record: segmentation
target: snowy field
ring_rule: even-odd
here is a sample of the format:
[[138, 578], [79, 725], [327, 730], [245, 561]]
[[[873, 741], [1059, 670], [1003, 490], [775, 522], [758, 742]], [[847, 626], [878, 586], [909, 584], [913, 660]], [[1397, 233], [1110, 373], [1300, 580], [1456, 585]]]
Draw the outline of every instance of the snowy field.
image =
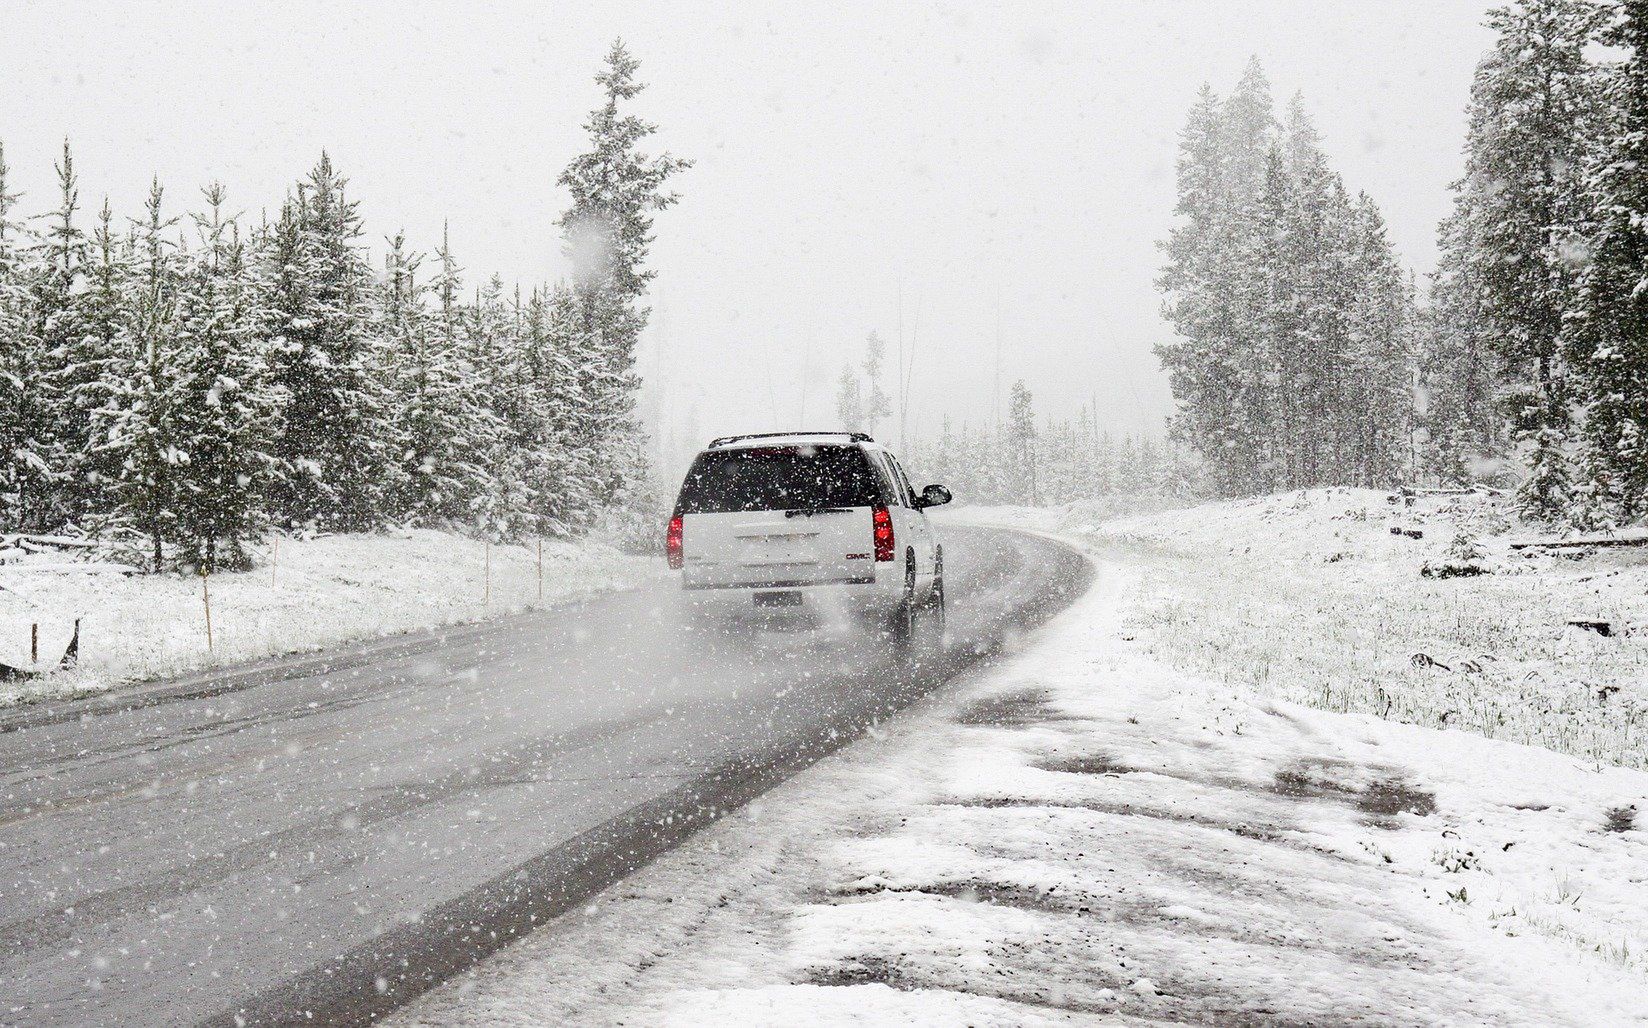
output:
[[[1495, 497], [1422, 497], [1412, 507], [1390, 504], [1386, 492], [1332, 489], [1225, 502], [1175, 512], [1071, 526], [1110, 560], [1137, 568], [1145, 585], [1131, 623], [1149, 651], [1185, 670], [1252, 686], [1263, 694], [1339, 711], [1358, 711], [1426, 726], [1462, 728], [1489, 737], [1537, 744], [1595, 762], [1648, 768], [1648, 547], [1543, 552], [1511, 550], [1509, 543], [1540, 536], [1509, 521]], [[1425, 577], [1425, 567], [1477, 568], [1482, 574], [1464, 577]], [[1568, 624], [1572, 621], [1608, 621], [1613, 634], [1607, 637]]]
[[[1186, 618], [1223, 608], [1242, 585], [1220, 581], [1221, 569], [1255, 574], [1268, 558], [1278, 579], [1254, 577], [1242, 615], [1261, 628], [1292, 604], [1303, 636], [1321, 629], [1330, 589], [1300, 569], [1319, 566], [1347, 576], [1335, 597], [1363, 589], [1373, 617], [1395, 619], [1394, 649], [1422, 637], [1440, 661], [1468, 623], [1424, 626], [1424, 612], [1446, 601], [1423, 592], [1417, 566], [1433, 547], [1356, 519], [1340, 526], [1333, 511], [1373, 508], [1377, 494], [1335, 494], [1208, 510], [1143, 518], [1101, 529], [1038, 513], [1034, 526], [1084, 540], [1100, 558], [1100, 586], [1022, 647], [785, 784], [555, 924], [401, 1012], [398, 1023], [812, 1023], [1017, 1024], [1150, 1021], [1605, 1024], [1647, 1019], [1648, 848], [1634, 815], [1648, 800], [1648, 773], [1457, 729], [1408, 724], [1281, 698], [1337, 664], [1279, 639], [1230, 650], [1223, 666], [1208, 638], [1170, 645], [1161, 612], [1174, 603]], [[1204, 544], [1246, 530], [1194, 577], [1164, 552]], [[1587, 596], [1584, 570], [1538, 563], [1564, 597]], [[1481, 589], [1493, 580], [1539, 586], [1540, 571], [1447, 581]], [[1506, 624], [1535, 618], [1540, 608], [1531, 600], [1507, 609]], [[1582, 658], [1553, 645], [1548, 676]], [[1338, 692], [1303, 690], [1302, 698], [1344, 708]], [[1272, 656], [1269, 675], [1241, 666], [1255, 651]], [[1373, 591], [1402, 582], [1421, 592], [1419, 600]], [[1409, 686], [1404, 670], [1384, 682], [1388, 694]], [[1207, 632], [1237, 631], [1234, 612]], [[1538, 658], [1504, 645], [1506, 662]]]
[[65, 651], [75, 618], [82, 618], [79, 668], [37, 680], [0, 684], [0, 706], [27, 700], [97, 692], [124, 682], [164, 677], [215, 666], [422, 628], [473, 621], [538, 605], [560, 602], [599, 590], [633, 587], [660, 573], [657, 559], [628, 556], [602, 544], [545, 542], [540, 602], [537, 548], [492, 546], [444, 532], [417, 531], [329, 536], [309, 540], [283, 539], [262, 549], [256, 571], [213, 576], [208, 584], [213, 634], [208, 650], [202, 581], [175, 575], [126, 575], [92, 570], [54, 554], [11, 553], [0, 565], [0, 664], [28, 667], [31, 625], [39, 624], [41, 662], [54, 662]]

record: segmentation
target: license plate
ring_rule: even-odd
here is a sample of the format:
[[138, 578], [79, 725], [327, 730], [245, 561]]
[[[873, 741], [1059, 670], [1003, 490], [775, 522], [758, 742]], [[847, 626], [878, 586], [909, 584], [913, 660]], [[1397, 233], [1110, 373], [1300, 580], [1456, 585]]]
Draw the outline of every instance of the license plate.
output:
[[788, 563], [797, 562], [802, 554], [793, 543], [787, 540], [776, 539], [755, 541], [749, 546], [748, 551], [755, 560], [764, 563]]
[[802, 594], [797, 591], [779, 591], [777, 592], [758, 592], [754, 594], [754, 605], [758, 607], [797, 607], [802, 606]]

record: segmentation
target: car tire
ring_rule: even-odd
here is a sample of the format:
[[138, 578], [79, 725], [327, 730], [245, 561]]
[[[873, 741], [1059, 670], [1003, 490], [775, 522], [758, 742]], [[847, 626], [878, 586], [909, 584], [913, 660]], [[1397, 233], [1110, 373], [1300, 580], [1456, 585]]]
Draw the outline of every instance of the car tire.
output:
[[942, 646], [942, 643], [946, 622], [946, 606], [942, 551], [938, 551], [935, 562], [935, 576], [931, 594], [928, 602], [930, 613], [930, 627]]
[[890, 622], [890, 635], [895, 646], [906, 649], [914, 639], [918, 610], [918, 606], [915, 589], [915, 571], [913, 559], [906, 559], [903, 593], [900, 600], [892, 612]]

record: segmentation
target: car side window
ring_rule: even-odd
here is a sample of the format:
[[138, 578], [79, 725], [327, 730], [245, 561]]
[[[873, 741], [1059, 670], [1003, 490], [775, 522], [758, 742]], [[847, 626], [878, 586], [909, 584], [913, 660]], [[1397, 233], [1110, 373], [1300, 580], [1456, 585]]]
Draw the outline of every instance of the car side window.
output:
[[901, 466], [896, 459], [889, 455], [889, 459], [906, 500], [905, 506], [915, 507], [915, 494]]
[[871, 464], [875, 469], [877, 476], [881, 483], [883, 493], [890, 505], [900, 506], [905, 505], [902, 496], [902, 491], [898, 485], [897, 478], [886, 458], [886, 454], [878, 453], [870, 453]]
[[893, 494], [896, 498], [898, 505], [905, 507], [911, 507], [910, 498], [899, 477], [895, 463], [890, 454], [883, 452], [880, 457], [886, 469], [889, 479], [892, 484]]

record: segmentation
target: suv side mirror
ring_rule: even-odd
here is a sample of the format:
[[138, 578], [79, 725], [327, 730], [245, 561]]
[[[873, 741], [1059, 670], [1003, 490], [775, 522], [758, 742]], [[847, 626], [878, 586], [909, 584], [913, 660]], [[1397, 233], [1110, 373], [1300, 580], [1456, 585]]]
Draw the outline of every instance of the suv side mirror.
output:
[[930, 484], [924, 488], [917, 502], [916, 506], [921, 509], [943, 505], [952, 501], [952, 494], [946, 487], [936, 484]]

